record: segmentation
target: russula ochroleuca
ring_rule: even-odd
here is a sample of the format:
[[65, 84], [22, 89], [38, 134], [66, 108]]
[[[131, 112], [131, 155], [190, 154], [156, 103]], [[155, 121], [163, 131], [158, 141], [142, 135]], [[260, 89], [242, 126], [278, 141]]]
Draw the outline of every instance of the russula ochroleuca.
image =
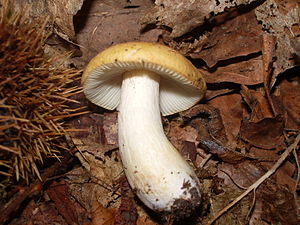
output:
[[164, 133], [161, 120], [161, 115], [170, 115], [187, 109], [194, 105], [204, 96], [206, 85], [199, 71], [184, 57], [173, 49], [156, 43], [136, 42], [130, 42], [112, 46], [100, 53], [91, 60], [84, 71], [82, 82], [85, 95], [91, 102], [104, 108], [112, 110], [116, 108], [119, 112], [118, 117], [119, 149], [126, 176], [131, 186], [143, 203], [153, 210], [171, 212], [183, 217], [191, 212], [200, 203], [201, 197], [199, 181], [193, 170], [169, 141]]

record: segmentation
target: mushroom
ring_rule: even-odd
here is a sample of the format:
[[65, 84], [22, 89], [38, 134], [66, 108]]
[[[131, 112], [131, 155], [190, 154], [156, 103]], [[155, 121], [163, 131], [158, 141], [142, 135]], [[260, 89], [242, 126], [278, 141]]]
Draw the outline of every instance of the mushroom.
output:
[[185, 216], [191, 213], [200, 203], [201, 197], [199, 181], [193, 170], [167, 138], [164, 133], [160, 113], [165, 116], [185, 110], [197, 103], [204, 95], [206, 88], [206, 84], [199, 72], [190, 61], [174, 50], [170, 48], [157, 43], [137, 42], [130, 42], [112, 46], [101, 52], [90, 61], [83, 74], [82, 81], [84, 93], [91, 102], [109, 110], [118, 109], [118, 133], [120, 154], [126, 176], [129, 183], [143, 203], [153, 210], [158, 211], [170, 212], [180, 216]]

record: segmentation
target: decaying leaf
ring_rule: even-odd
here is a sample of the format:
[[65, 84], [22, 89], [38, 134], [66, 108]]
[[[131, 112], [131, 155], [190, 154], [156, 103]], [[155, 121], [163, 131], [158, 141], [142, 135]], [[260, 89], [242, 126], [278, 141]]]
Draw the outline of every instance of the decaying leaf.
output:
[[136, 224], [139, 225], [156, 225], [158, 224], [154, 222], [145, 216], [140, 216], [142, 217], [139, 217]]
[[278, 116], [274, 118], [265, 118], [260, 121], [256, 122], [250, 122], [244, 121], [241, 126], [240, 132], [240, 136], [242, 139], [255, 146], [267, 149], [272, 149], [278, 147], [282, 145], [282, 138], [283, 130], [284, 126], [282, 116]]
[[124, 225], [122, 224], [131, 225], [136, 225], [136, 222], [138, 217], [135, 200], [134, 199], [134, 194], [132, 189], [131, 189], [126, 177], [124, 175], [119, 179], [119, 183], [121, 191], [121, 203], [116, 213], [115, 221], [115, 225]]
[[[249, 60], [252, 58], [256, 59], [257, 55], [244, 59], [238, 59], [238, 57], [247, 56], [261, 51], [261, 27], [256, 20], [254, 12], [252, 11], [244, 13], [234, 12], [228, 14], [224, 14], [217, 16], [215, 20], [216, 26], [212, 29], [211, 33], [207, 34], [207, 41], [204, 45], [202, 51], [198, 53], [192, 53], [190, 57], [197, 58], [202, 58], [206, 63], [209, 68], [214, 67], [218, 62], [223, 61], [228, 59], [232, 59], [231, 62], [225, 64], [233, 63], [235, 62]], [[245, 66], [245, 69], [249, 69], [249, 66]], [[220, 63], [222, 67], [222, 63]]]
[[[220, 111], [216, 108], [210, 105], [206, 105], [198, 104], [188, 110], [185, 111], [180, 113], [180, 115], [183, 119], [185, 123], [189, 123], [192, 127], [196, 129], [198, 133], [197, 141], [204, 139], [217, 140], [224, 145], [226, 145], [228, 141], [225, 130], [224, 126], [220, 113]], [[205, 129], [205, 131], [202, 130]]]
[[190, 31], [198, 26], [202, 25], [203, 22], [214, 14], [215, 15], [222, 12], [227, 8], [234, 7], [238, 5], [247, 4], [255, 0], [235, 0], [231, 1], [223, 0], [216, 1], [204, 0], [195, 1], [187, 0], [155, 0], [155, 7], [147, 14], [143, 20], [143, 24], [153, 24], [162, 26], [166, 26], [172, 29], [171, 36], [174, 37], [178, 37]]
[[[217, 221], [213, 224], [220, 225], [229, 224], [236, 225], [243, 224], [247, 224], [247, 218], [246, 218], [241, 215], [246, 215], [249, 210], [250, 210], [251, 204], [251, 196], [248, 196], [248, 197], [242, 200], [238, 206], [231, 210]], [[211, 215], [213, 215], [217, 212], [225, 207], [228, 203], [242, 192], [241, 190], [237, 190], [229, 186], [223, 184], [222, 186], [223, 192], [214, 197], [213, 196], [210, 200], [211, 208], [212, 212]], [[209, 224], [204, 220], [203, 225], [204, 224]]]
[[206, 149], [206, 151], [212, 154], [216, 155], [223, 161], [228, 163], [233, 164], [239, 163], [245, 161], [246, 159], [250, 159], [253, 158], [249, 155], [240, 153], [227, 148], [223, 146], [219, 143], [215, 141], [209, 140], [201, 140], [200, 142], [200, 146], [205, 149]]
[[262, 120], [262, 119], [267, 118], [273, 117], [273, 114], [271, 110], [270, 105], [267, 99], [261, 91], [258, 91], [252, 90], [243, 85], [241, 87], [241, 97], [242, 95], [244, 101], [250, 109], [251, 113], [249, 117], [249, 121], [254, 122], [256, 122]]
[[72, 200], [71, 199], [69, 193], [69, 188], [66, 183], [63, 181], [61, 182], [53, 182], [50, 188], [47, 189], [47, 193], [50, 198], [54, 203], [59, 213], [64, 217], [65, 221], [69, 224], [77, 224], [81, 223], [80, 219], [79, 210], [83, 211], [85, 211], [80, 213], [85, 214], [87, 213], [79, 204]]
[[66, 40], [75, 40], [75, 34], [73, 22], [73, 17], [81, 8], [84, 0], [47, 0], [49, 1], [37, 0], [33, 1], [29, 0], [15, 0], [16, 4], [15, 3], [16, 8], [29, 8], [29, 14], [33, 17], [49, 16], [50, 21], [54, 21], [53, 25], [56, 32], [61, 37]]
[[297, 225], [300, 221], [296, 206], [294, 197], [292, 193], [288, 191], [285, 187], [271, 182], [267, 182], [267, 184], [258, 189], [257, 195], [258, 203], [255, 210], [259, 210], [261, 213], [260, 215], [262, 220], [267, 222], [270, 224], [282, 224]]
[[299, 130], [300, 128], [300, 82], [299, 77], [295, 77], [290, 80], [291, 81], [284, 80], [280, 85], [280, 94], [279, 98], [285, 112], [285, 118], [286, 128], [289, 129]]
[[55, 204], [50, 201], [42, 202], [38, 203], [33, 200], [31, 200], [21, 214], [22, 215], [18, 215], [18, 218], [11, 222], [10, 221], [10, 225], [14, 225], [27, 224], [29, 225], [34, 224], [39, 224], [48, 225], [55, 224], [68, 225], [68, 224], [63, 217], [59, 214], [57, 208], [56, 210]]
[[107, 144], [116, 145], [118, 144], [118, 140], [117, 115], [118, 115], [117, 112], [112, 112], [114, 113], [105, 113], [104, 115], [103, 128], [105, 139]]
[[245, 61], [237, 62], [233, 62], [233, 64], [225, 65], [223, 66], [221, 65], [215, 68], [213, 72], [210, 72], [206, 70], [200, 69], [199, 69], [204, 75], [205, 80], [209, 83], [230, 82], [239, 84], [250, 85], [254, 85], [259, 84], [263, 82], [263, 79], [261, 75], [263, 70], [262, 69], [262, 64], [261, 57], [259, 56], [252, 59]]
[[[260, 6], [256, 8], [255, 13], [258, 20], [261, 21], [264, 28], [266, 32], [274, 35], [277, 39], [277, 46], [276, 53], [277, 59], [275, 63], [276, 67], [275, 66], [276, 70], [273, 76], [277, 77], [276, 76], [287, 69], [299, 64], [295, 58], [295, 54], [299, 54], [296, 46], [299, 45], [300, 40], [299, 37], [300, 32], [299, 27], [299, 14], [300, 6], [299, 1], [287, 0], [282, 1], [278, 0], [267, 0]], [[275, 85], [273, 81], [272, 86]]]
[[92, 209], [93, 209], [91, 215], [92, 220], [91, 225], [114, 225], [115, 223], [115, 209], [107, 208], [103, 207], [99, 202], [97, 205], [96, 201]]
[[223, 96], [219, 96], [218, 98], [213, 99], [208, 103], [218, 109], [220, 113], [228, 140], [227, 147], [228, 145], [231, 149], [235, 149], [237, 145], [237, 139], [240, 128], [242, 118], [243, 118], [244, 111], [244, 107], [241, 101], [241, 96], [235, 93], [231, 93], [233, 94], [228, 94]]

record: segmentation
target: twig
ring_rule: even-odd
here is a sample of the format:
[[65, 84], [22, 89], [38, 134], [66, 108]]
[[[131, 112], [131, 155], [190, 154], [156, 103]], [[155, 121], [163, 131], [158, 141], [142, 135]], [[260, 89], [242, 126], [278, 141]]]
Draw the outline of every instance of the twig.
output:
[[239, 188], [243, 190], [247, 190], [247, 187], [245, 187], [237, 183], [231, 176], [227, 171], [220, 169], [221, 173], [222, 172], [229, 177], [232, 182]]
[[296, 149], [297, 146], [300, 141], [300, 134], [298, 134], [295, 140], [285, 151], [280, 157], [277, 162], [273, 165], [273, 167], [260, 178], [254, 183], [244, 192], [239, 196], [232, 202], [227, 206], [216, 214], [216, 216], [207, 223], [207, 225], [211, 225], [222, 215], [231, 208], [242, 199], [246, 196], [253, 190], [257, 188], [268, 178], [277, 170], [286, 159], [293, 150]]
[[276, 110], [274, 106], [273, 101], [270, 94], [272, 87], [272, 83], [273, 63], [274, 60], [273, 57], [275, 54], [275, 47], [276, 41], [274, 36], [270, 35], [263, 35], [262, 52], [263, 69], [264, 85], [265, 90], [267, 98], [273, 114], [276, 116], [277, 114]]
[[293, 153], [297, 167], [297, 175], [295, 187], [294, 191], [293, 195], [294, 194], [295, 203], [297, 207], [296, 206], [296, 210], [299, 214], [299, 204], [297, 200], [296, 202], [297, 196], [297, 188], [299, 184], [300, 176], [300, 167], [298, 157], [296, 152], [294, 148]]
[[201, 162], [199, 166], [199, 168], [203, 168], [205, 165], [209, 160], [212, 156], [213, 155], [209, 153], [209, 154], [206, 155], [206, 156]]

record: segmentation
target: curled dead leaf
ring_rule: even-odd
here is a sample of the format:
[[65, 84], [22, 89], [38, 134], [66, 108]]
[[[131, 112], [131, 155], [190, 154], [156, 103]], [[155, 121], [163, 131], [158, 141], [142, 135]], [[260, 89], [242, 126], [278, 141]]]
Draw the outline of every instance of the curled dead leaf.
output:
[[242, 139], [255, 146], [258, 147], [266, 149], [272, 149], [277, 147], [281, 145], [282, 143], [282, 138], [284, 126], [283, 119], [281, 115], [280, 115], [273, 118], [265, 118], [257, 122], [252, 122], [244, 121], [241, 126], [240, 131], [240, 136]]
[[92, 219], [91, 225], [114, 225], [115, 223], [115, 214], [116, 210], [114, 209], [108, 208], [104, 208], [100, 203], [94, 202], [94, 204], [92, 207], [91, 217]]

